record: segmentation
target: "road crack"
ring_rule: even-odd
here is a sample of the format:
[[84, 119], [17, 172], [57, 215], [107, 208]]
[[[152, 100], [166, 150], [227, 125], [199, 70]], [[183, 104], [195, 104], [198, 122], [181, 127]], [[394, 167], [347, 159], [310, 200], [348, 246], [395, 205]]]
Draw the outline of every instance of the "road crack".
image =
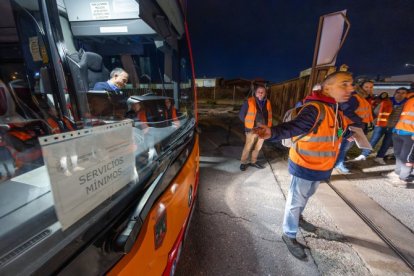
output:
[[253, 222], [248, 219], [242, 217], [234, 216], [231, 215], [227, 213], [222, 211], [214, 212], [209, 212], [201, 210], [199, 210], [200, 212], [201, 213], [205, 215], [215, 216], [216, 215], [224, 215], [232, 219], [239, 219], [252, 223], [250, 222]]

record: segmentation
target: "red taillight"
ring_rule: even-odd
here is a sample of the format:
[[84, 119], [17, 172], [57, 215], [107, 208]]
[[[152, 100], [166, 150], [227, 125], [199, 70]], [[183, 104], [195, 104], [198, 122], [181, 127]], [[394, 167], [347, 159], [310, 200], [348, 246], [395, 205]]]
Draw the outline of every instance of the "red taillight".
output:
[[174, 275], [175, 271], [180, 255], [182, 247], [182, 243], [186, 227], [183, 227], [180, 232], [178, 237], [173, 247], [168, 256], [168, 260], [167, 265], [164, 271], [163, 276], [167, 276]]
[[164, 271], [163, 276], [170, 276], [174, 275], [179, 259], [181, 253], [183, 242], [184, 239], [186, 234], [186, 230], [191, 219], [192, 214], [194, 210], [194, 203], [196, 199], [198, 184], [199, 178], [199, 174], [197, 171], [195, 182], [190, 210], [190, 214], [186, 221], [185, 221], [184, 225], [179, 234], [177, 239], [174, 244], [168, 256], [168, 259], [166, 267]]

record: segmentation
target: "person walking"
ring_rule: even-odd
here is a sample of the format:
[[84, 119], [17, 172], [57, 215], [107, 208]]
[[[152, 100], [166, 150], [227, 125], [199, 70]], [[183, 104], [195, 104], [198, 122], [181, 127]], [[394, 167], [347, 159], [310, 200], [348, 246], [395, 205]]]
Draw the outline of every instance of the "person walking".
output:
[[[403, 106], [406, 101], [406, 95], [408, 90], [403, 87], [399, 87], [395, 92], [393, 97], [389, 98], [387, 92], [380, 93], [380, 96], [385, 93], [388, 97], [383, 98], [380, 103], [373, 133], [371, 138], [370, 143], [373, 149], [375, 147], [382, 137], [384, 137], [379, 150], [374, 161], [382, 165], [386, 164], [384, 160], [385, 155], [387, 151], [392, 145], [392, 135], [394, 128], [398, 121], [400, 115], [402, 111]], [[372, 151], [365, 148], [360, 155], [354, 160], [365, 160]]]
[[[366, 81], [352, 93], [352, 97], [346, 102], [340, 104], [340, 108], [344, 113], [344, 115], [352, 121], [354, 127], [359, 127], [363, 129], [364, 133], [368, 133], [368, 127], [373, 121], [373, 116], [371, 107], [371, 103], [367, 101], [365, 97], [369, 97], [372, 93], [373, 87], [373, 83], [370, 81]], [[347, 153], [355, 142], [344, 139], [340, 147], [340, 152], [337, 160], [335, 166], [340, 172], [345, 173], [349, 173], [349, 169], [344, 164]]]
[[[353, 90], [353, 79], [351, 74], [347, 72], [336, 72], [327, 76], [322, 85], [322, 91], [307, 97], [304, 105], [295, 119], [270, 127], [262, 125], [252, 131], [263, 139], [271, 138], [277, 140], [305, 135], [293, 144], [289, 152], [288, 169], [292, 177], [286, 203], [283, 224], [283, 231], [282, 238], [291, 254], [302, 261], [307, 257], [303, 246], [296, 239], [300, 217], [310, 197], [315, 193], [320, 181], [329, 179], [339, 152], [339, 147], [343, 138], [343, 134], [347, 127], [347, 122], [337, 103], [348, 101]], [[325, 115], [320, 119], [323, 109]]]
[[390, 177], [393, 184], [400, 187], [406, 187], [408, 182], [410, 182], [413, 180], [411, 176], [413, 160], [414, 142], [414, 93], [410, 93], [407, 101], [404, 105], [402, 112], [393, 132], [393, 137], [392, 135], [394, 149], [394, 153], [396, 160], [396, 164], [394, 172], [385, 176]]
[[[257, 158], [260, 150], [263, 144], [264, 140], [258, 137], [258, 135], [252, 132], [252, 129], [261, 125], [272, 126], [272, 110], [270, 102], [266, 97], [266, 88], [260, 85], [255, 88], [254, 96], [249, 98], [243, 104], [239, 113], [240, 120], [244, 122], [245, 132], [246, 139], [241, 158], [240, 170], [245, 171], [249, 165], [261, 169], [265, 167], [257, 162]], [[251, 158], [249, 163], [249, 157], [251, 151]]]

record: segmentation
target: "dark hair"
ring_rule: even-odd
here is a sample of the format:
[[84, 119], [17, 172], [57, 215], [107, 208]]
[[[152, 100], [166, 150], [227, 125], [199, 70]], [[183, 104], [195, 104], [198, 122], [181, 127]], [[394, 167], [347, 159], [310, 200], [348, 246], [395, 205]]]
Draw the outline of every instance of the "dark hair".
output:
[[381, 92], [378, 96], [378, 98], [382, 99], [386, 99], [390, 97], [389, 96], [388, 92]]
[[363, 80], [365, 81], [361, 82], [360, 86], [362, 89], [362, 86], [366, 83], [370, 83], [374, 84], [374, 82], [370, 80]]
[[403, 90], [407, 92], [408, 92], [408, 89], [404, 87], [400, 87], [396, 89], [395, 92], [399, 90]]
[[266, 92], [266, 87], [263, 85], [262, 85], [258, 84], [260, 85], [256, 85], [254, 89], [255, 93], [259, 88], [263, 88]]

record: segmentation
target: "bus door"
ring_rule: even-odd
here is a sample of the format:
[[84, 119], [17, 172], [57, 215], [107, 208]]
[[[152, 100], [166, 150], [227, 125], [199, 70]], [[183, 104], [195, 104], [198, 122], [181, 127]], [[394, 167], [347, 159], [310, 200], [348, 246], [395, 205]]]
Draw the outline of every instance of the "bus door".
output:
[[[43, 275], [80, 273], [90, 275], [103, 275], [116, 266], [119, 273], [127, 268], [133, 259], [133, 271], [148, 271], [155, 262], [155, 271], [163, 271], [168, 265], [169, 253], [180, 240], [194, 202], [198, 167], [198, 148], [195, 129], [193, 90], [188, 45], [179, 23], [171, 23], [174, 16], [168, 16], [164, 13], [171, 6], [150, 1], [34, 0], [9, 0], [1, 2], [3, 22], [9, 31], [0, 33], [0, 275]], [[173, 100], [177, 110], [174, 122], [164, 123], [162, 116], [152, 116], [153, 123], [141, 122], [129, 100], [134, 97], [144, 97], [140, 101], [151, 101], [148, 107], [163, 115], [165, 99]], [[111, 72], [120, 67], [131, 72], [131, 80], [115, 91], [111, 78]], [[98, 83], [108, 84], [109, 89], [94, 89]], [[156, 212], [165, 207], [162, 216]], [[156, 247], [151, 241], [156, 238]], [[147, 123], [148, 128], [141, 127]]]

